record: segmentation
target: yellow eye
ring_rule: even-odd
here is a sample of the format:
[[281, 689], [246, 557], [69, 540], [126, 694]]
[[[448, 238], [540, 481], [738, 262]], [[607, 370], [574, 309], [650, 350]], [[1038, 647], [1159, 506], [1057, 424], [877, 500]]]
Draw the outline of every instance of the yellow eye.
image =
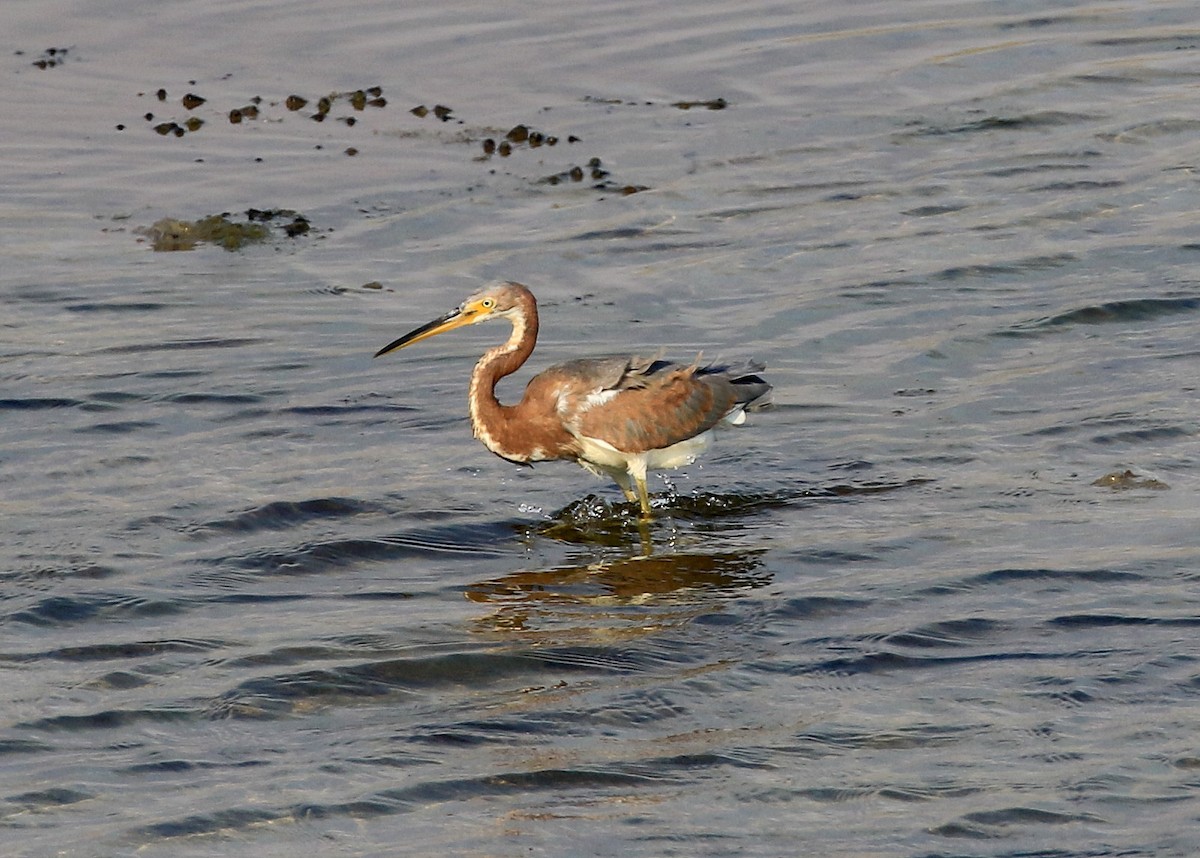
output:
[[495, 305], [495, 300], [491, 298], [486, 298], [481, 301], [481, 306], [485, 309], [492, 309]]

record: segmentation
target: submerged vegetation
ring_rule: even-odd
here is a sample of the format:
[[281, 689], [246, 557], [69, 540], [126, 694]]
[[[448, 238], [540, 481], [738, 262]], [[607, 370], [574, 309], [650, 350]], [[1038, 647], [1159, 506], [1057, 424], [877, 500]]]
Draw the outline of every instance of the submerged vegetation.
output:
[[150, 226], [135, 231], [149, 240], [154, 251], [170, 251], [191, 250], [202, 244], [212, 244], [230, 251], [238, 250], [247, 245], [267, 241], [272, 235], [272, 226], [276, 221], [287, 237], [295, 237], [308, 233], [311, 227], [307, 217], [290, 210], [267, 210], [251, 209], [246, 212], [246, 220], [239, 222], [232, 219], [229, 213], [207, 216], [194, 221], [163, 217]]

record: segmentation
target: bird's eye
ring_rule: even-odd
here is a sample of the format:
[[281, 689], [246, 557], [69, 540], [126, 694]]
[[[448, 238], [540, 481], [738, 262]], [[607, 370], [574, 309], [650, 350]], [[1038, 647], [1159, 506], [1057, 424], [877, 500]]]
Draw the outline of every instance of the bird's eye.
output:
[[490, 298], [486, 298], [481, 301], [481, 306], [485, 309], [492, 309], [495, 305], [494, 299]]

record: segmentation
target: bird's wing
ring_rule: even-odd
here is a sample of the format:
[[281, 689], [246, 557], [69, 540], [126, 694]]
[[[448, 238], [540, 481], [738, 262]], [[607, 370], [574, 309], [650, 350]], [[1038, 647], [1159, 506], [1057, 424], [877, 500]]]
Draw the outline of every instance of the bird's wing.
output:
[[558, 412], [566, 428], [574, 435], [602, 440], [619, 450], [635, 453], [664, 448], [693, 437], [713, 427], [738, 404], [739, 392], [733, 380], [724, 373], [671, 363], [657, 358], [646, 359], [624, 356], [575, 360], [552, 367], [545, 375], [553, 377], [557, 393]]
[[614, 354], [575, 359], [551, 366], [542, 374], [569, 385], [573, 391], [594, 392], [644, 386], [648, 377], [674, 364], [662, 360], [657, 356], [647, 358], [624, 354]]

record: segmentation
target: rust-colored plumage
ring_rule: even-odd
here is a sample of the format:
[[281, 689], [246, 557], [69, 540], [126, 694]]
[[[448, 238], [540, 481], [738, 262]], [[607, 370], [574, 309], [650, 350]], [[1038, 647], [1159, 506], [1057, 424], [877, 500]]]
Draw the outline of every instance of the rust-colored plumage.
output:
[[531, 379], [520, 402], [506, 406], [495, 398], [496, 382], [520, 368], [533, 352], [538, 332], [537, 302], [531, 292], [520, 283], [502, 282], [485, 288], [448, 313], [400, 337], [377, 352], [376, 357], [452, 329], [494, 318], [508, 319], [513, 329], [508, 341], [485, 352], [472, 373], [468, 399], [474, 434], [495, 454], [518, 463], [558, 459], [574, 461], [596, 474], [612, 477], [630, 501], [637, 500], [645, 517], [651, 515], [646, 483], [646, 471], [690, 464], [710, 443], [712, 430], [721, 423], [740, 424], [746, 411], [767, 403], [771, 387], [758, 374], [764, 367], [749, 363], [740, 368], [675, 364], [661, 359], [618, 355], [576, 359], [555, 365]]

